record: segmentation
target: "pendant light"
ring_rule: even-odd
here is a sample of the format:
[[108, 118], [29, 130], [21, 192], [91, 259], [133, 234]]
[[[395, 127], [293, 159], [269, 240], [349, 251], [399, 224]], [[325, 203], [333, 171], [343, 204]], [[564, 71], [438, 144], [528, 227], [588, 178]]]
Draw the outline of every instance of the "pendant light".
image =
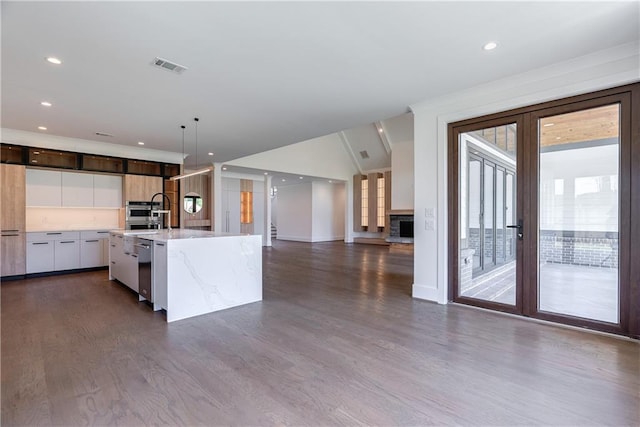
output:
[[[213, 166], [209, 166], [205, 168], [198, 169], [198, 134], [197, 130], [198, 126], [199, 118], [194, 118], [195, 124], [196, 122], [195, 129], [196, 127], [195, 134], [195, 140], [196, 150], [195, 155], [196, 165], [196, 170], [188, 173], [181, 174], [176, 176], [170, 177], [170, 180], [179, 180], [185, 178], [202, 174], [210, 172], [213, 170]], [[184, 160], [184, 137], [185, 127], [184, 125], [181, 126], [182, 130], [183, 158]]]

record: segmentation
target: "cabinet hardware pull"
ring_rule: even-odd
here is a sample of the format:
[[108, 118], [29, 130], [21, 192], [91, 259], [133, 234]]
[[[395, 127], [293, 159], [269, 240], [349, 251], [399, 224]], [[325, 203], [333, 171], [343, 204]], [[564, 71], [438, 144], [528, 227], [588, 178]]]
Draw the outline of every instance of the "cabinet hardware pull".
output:
[[8, 237], [19, 236], [19, 234], [2, 234], [2, 237]]
[[156, 243], [156, 246], [166, 246], [162, 243]]
[[115, 265], [117, 263], [115, 261], [111, 261], [111, 263]]
[[17, 229], [6, 229], [1, 230], [1, 232], [19, 232], [19, 230]]
[[126, 252], [125, 250], [124, 254], [126, 255], [130, 255], [130, 252]]
[[99, 242], [99, 240], [97, 239], [95, 240], [87, 240], [84, 242], [88, 243], [95, 242]]
[[138, 255], [134, 254], [131, 254], [132, 257], [138, 258]]
[[99, 231], [96, 233], [101, 234], [107, 234], [110, 232], [106, 231]]
[[142, 244], [134, 244], [134, 247], [138, 247], [146, 249], [149, 249], [150, 247], [150, 245]]
[[32, 245], [47, 245], [50, 243], [48, 242], [32, 242]]
[[59, 232], [50, 232], [46, 233], [46, 235], [60, 235], [63, 233]]
[[61, 244], [74, 243], [76, 242], [74, 241], [60, 241]]
[[112, 245], [110, 246], [115, 248], [117, 246], [114, 244], [110, 244]]

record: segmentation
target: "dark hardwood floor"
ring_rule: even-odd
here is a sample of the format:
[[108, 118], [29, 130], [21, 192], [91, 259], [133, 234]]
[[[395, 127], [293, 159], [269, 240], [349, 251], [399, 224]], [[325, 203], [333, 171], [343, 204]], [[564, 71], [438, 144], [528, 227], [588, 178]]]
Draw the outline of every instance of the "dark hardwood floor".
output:
[[122, 285], [108, 281], [106, 271], [38, 278], [1, 284], [1, 380], [2, 426], [115, 424], [129, 426], [152, 424], [191, 425], [492, 425], [640, 425], [640, 345], [636, 342], [557, 327], [453, 305], [443, 306], [411, 298], [413, 255], [389, 252], [388, 247], [334, 243], [311, 244], [275, 241], [273, 247], [264, 250], [264, 301], [169, 324]]

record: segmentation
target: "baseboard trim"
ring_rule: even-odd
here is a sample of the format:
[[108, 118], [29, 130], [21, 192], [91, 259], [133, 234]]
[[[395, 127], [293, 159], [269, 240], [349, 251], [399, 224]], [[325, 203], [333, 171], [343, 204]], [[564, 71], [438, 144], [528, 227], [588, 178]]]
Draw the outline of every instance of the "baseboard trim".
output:
[[423, 285], [415, 284], [415, 282], [412, 286], [412, 297], [415, 298], [439, 303], [438, 298], [438, 290], [439, 289]]

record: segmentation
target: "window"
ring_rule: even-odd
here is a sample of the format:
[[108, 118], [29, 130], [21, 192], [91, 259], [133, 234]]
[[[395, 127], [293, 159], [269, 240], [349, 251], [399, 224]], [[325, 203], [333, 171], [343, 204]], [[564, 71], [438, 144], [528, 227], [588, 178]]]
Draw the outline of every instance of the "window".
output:
[[385, 181], [384, 177], [379, 177], [377, 180], [377, 227], [381, 228], [385, 228]]
[[362, 227], [368, 227], [368, 179], [363, 179], [361, 183], [361, 223]]
[[242, 191], [240, 195], [241, 197], [240, 204], [241, 202], [241, 224], [249, 224], [253, 223], [253, 201], [252, 192], [246, 191]]

